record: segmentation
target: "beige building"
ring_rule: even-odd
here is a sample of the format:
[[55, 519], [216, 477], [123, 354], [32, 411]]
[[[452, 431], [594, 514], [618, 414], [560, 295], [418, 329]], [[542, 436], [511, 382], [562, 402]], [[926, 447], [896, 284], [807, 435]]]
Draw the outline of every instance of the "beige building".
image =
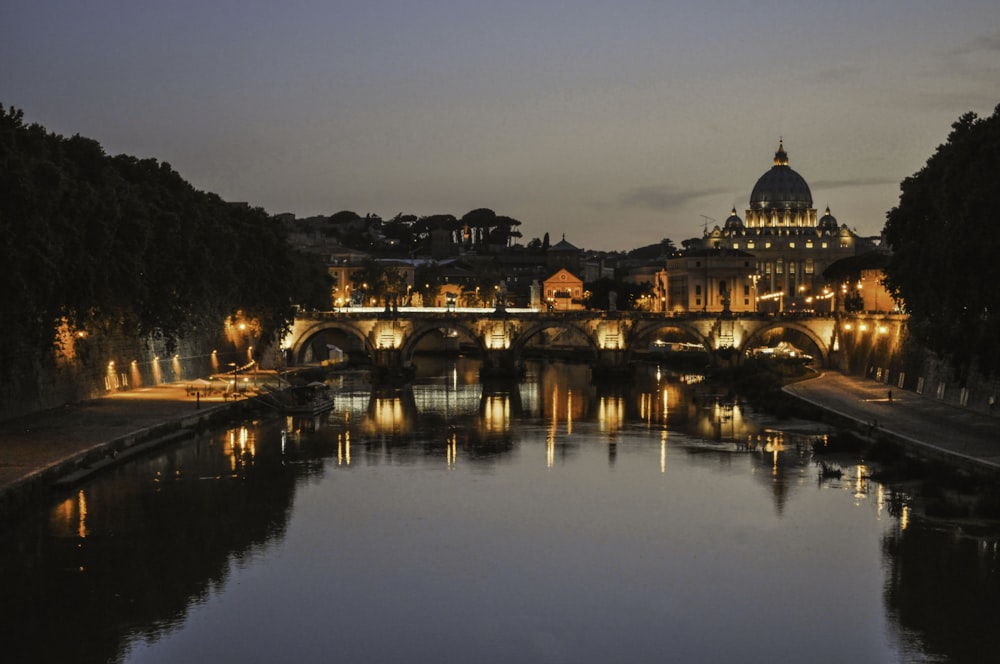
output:
[[543, 283], [543, 290], [545, 301], [548, 307], [554, 310], [564, 311], [569, 310], [581, 310], [585, 308], [583, 301], [583, 281], [568, 270], [563, 268], [558, 270]]
[[666, 277], [666, 311], [670, 313], [693, 312], [720, 312], [728, 310], [734, 312], [755, 312], [757, 294], [755, 283], [756, 258], [744, 251], [720, 248], [691, 250], [667, 260]]

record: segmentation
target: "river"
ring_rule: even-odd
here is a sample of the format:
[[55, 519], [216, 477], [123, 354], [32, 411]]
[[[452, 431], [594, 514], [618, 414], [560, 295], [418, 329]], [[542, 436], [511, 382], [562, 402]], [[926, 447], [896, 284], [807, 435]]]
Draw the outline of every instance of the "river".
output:
[[674, 375], [650, 364], [627, 389], [592, 384], [587, 367], [556, 363], [533, 364], [519, 385], [483, 388], [474, 361], [427, 361], [410, 388], [373, 394], [361, 375], [333, 377], [334, 410], [317, 418], [268, 418], [209, 433], [112, 469], [1, 530], [3, 660], [15, 662], [737, 662], [981, 662], [1000, 654], [1000, 531], [920, 518], [911, 508], [912, 493], [890, 489], [869, 478], [873, 467], [852, 455], [823, 457], [833, 472], [822, 473], [811, 450], [831, 432], [816, 422], [774, 420], [696, 374]]

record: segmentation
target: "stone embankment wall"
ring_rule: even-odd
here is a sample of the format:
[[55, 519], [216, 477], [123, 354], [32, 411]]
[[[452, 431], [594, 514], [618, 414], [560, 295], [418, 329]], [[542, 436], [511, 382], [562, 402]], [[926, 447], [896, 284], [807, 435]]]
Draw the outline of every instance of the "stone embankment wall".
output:
[[913, 391], [953, 405], [1000, 418], [1000, 376], [986, 377], [973, 366], [960, 375], [946, 358], [940, 357], [918, 346], [909, 339], [904, 325], [897, 330], [881, 334], [876, 326], [863, 332], [855, 330], [842, 334], [841, 347], [834, 357], [834, 368], [848, 374], [865, 376], [885, 384], [887, 389], [899, 389]]
[[157, 384], [208, 376], [215, 373], [225, 373], [233, 363], [245, 364], [245, 355], [218, 338], [199, 338], [195, 336], [179, 340], [172, 348], [162, 338], [142, 337], [90, 330], [84, 335], [63, 331], [55, 348], [47, 354], [24, 352], [15, 354], [13, 362], [3, 370], [4, 378], [0, 383], [0, 421], [105, 395], [112, 391], [129, 390]]

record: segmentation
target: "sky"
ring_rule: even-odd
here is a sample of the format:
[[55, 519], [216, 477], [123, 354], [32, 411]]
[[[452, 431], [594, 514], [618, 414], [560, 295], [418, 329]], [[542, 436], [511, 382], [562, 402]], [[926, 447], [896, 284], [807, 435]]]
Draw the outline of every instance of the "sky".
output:
[[383, 216], [454, 214], [484, 207], [521, 221], [522, 243], [546, 234], [586, 249], [625, 250], [671, 238], [677, 245], [724, 221], [734, 206], [743, 218], [754, 183], [770, 168], [781, 138], [793, 169], [807, 180], [820, 216], [828, 205], [838, 220], [864, 235], [877, 235], [899, 197], [899, 183], [923, 166], [963, 113], [989, 116], [1000, 101], [1000, 2], [993, 0], [686, 1], [286, 0], [192, 0], [0, 0], [0, 105], [22, 109], [27, 120], [64, 136], [79, 134], [99, 141], [107, 152], [165, 161], [195, 187], [230, 200], [305, 217], [346, 210]]

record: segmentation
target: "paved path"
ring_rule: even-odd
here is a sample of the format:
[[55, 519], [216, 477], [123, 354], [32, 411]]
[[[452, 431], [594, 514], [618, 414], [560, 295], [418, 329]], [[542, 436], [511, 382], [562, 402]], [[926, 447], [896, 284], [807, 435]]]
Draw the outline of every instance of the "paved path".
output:
[[[1000, 419], [948, 404], [934, 398], [896, 389], [874, 380], [846, 375], [835, 372], [825, 372], [817, 377], [792, 384], [783, 388], [786, 392], [818, 406], [860, 423], [862, 427], [876, 422], [878, 429], [913, 444], [1000, 471]], [[889, 402], [889, 389], [893, 398]]]
[[184, 383], [175, 383], [110, 394], [105, 397], [0, 422], [0, 499], [33, 483], [52, 481], [59, 470], [64, 469], [90, 455], [102, 453], [109, 445], [172, 423], [181, 423], [206, 418], [227, 407], [221, 395], [198, 397], [189, 394]]

